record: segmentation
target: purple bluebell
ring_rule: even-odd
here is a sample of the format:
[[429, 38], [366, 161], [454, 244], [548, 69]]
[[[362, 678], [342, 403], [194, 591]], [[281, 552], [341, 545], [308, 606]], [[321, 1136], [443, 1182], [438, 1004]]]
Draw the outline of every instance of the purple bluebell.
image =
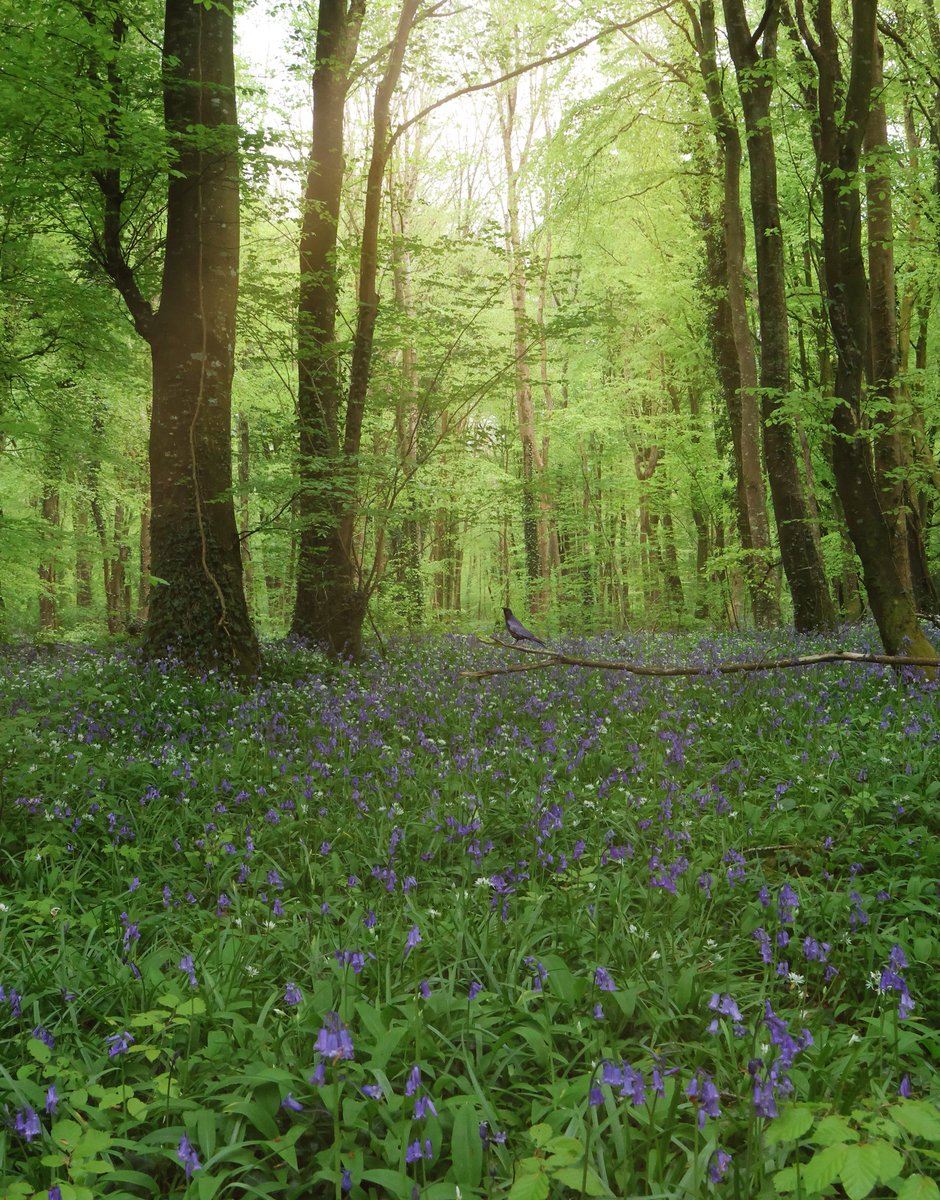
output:
[[354, 1048], [351, 1035], [339, 1016], [337, 1012], [328, 1012], [324, 1019], [324, 1024], [318, 1034], [315, 1048], [324, 1058], [333, 1061], [354, 1058]]
[[289, 981], [285, 986], [284, 1001], [285, 1005], [290, 1006], [296, 1006], [302, 1003], [303, 998], [302, 993], [295, 983]]
[[52, 1084], [47, 1088], [45, 1098], [45, 1111], [47, 1115], [54, 1116], [57, 1112], [59, 1096], [58, 1095], [56, 1085]]
[[179, 970], [187, 974], [190, 985], [193, 989], [198, 986], [198, 980], [195, 973], [192, 955], [185, 955], [180, 959], [179, 966]]
[[108, 1047], [108, 1057], [115, 1057], [127, 1051], [130, 1046], [134, 1043], [135, 1038], [127, 1031], [107, 1036], [105, 1040]]
[[713, 1183], [717, 1183], [721, 1181], [725, 1175], [731, 1162], [731, 1155], [721, 1147], [717, 1147], [711, 1157], [708, 1170], [709, 1180]]
[[291, 1092], [288, 1092], [281, 1101], [280, 1107], [286, 1110], [296, 1112], [303, 1111], [303, 1104], [296, 1100], [293, 1096]]
[[197, 1151], [184, 1132], [180, 1139], [177, 1151], [177, 1159], [184, 1168], [187, 1181], [191, 1179], [194, 1172], [200, 1169], [202, 1165], [199, 1161]]
[[23, 1110], [17, 1111], [14, 1122], [14, 1130], [28, 1142], [41, 1135], [42, 1129], [38, 1115], [31, 1106], [26, 1106]]
[[404, 957], [407, 958], [410, 953], [422, 940], [419, 928], [416, 923], [410, 929], [407, 936], [405, 946]]
[[605, 968], [601, 967], [595, 968], [594, 982], [595, 986], [604, 991], [612, 992], [617, 990], [613, 980]]

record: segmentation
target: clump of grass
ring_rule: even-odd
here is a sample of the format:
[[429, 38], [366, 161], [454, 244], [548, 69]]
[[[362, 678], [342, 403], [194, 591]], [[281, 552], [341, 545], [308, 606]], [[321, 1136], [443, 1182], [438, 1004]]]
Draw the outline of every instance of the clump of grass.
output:
[[[268, 676], [251, 692], [125, 654], [3, 659], [0, 819], [0, 1193], [12, 1197], [425, 1197], [672, 1196], [937, 1196], [937, 844], [938, 691], [878, 668], [830, 667], [741, 677], [653, 680], [561, 669], [467, 684], [458, 675], [479, 651], [458, 638], [402, 643], [355, 672], [290, 643], [268, 648]], [[810, 648], [780, 633], [758, 644], [680, 639], [580, 644], [585, 653], [705, 662]]]

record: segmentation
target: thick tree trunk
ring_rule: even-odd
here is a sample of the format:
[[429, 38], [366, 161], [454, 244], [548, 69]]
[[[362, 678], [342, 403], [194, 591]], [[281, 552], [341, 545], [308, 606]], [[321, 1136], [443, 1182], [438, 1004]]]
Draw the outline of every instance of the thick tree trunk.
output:
[[238, 412], [236, 425], [237, 433], [238, 524], [245, 597], [250, 612], [253, 606], [254, 576], [249, 536], [250, 524], [249, 499], [250, 489], [250, 443], [248, 419], [244, 412]]
[[734, 61], [745, 122], [750, 169], [750, 194], [756, 253], [761, 346], [760, 379], [764, 453], [775, 514], [783, 564], [794, 607], [794, 622], [798, 630], [829, 629], [834, 623], [834, 613], [823, 566], [818, 531], [810, 517], [805, 500], [792, 429], [782, 404], [790, 389], [789, 341], [782, 234], [777, 194], [776, 160], [770, 112], [776, 53], [777, 10], [772, 0], [763, 19], [763, 54], [758, 55], [757, 42], [747, 23], [743, 0], [723, 0], [729, 46]]
[[206, 9], [187, 0], [166, 0], [164, 59], [164, 100], [166, 125], [177, 160], [168, 191], [167, 236], [160, 307], [150, 329], [153, 375], [153, 401], [150, 442], [152, 572], [162, 582], [152, 590], [144, 648], [157, 655], [169, 646], [187, 662], [228, 667], [244, 675], [258, 670], [261, 658], [244, 599], [240, 551], [231, 492], [231, 399], [238, 276], [239, 203], [232, 18], [222, 4]]
[[837, 352], [833, 425], [833, 469], [849, 532], [862, 565], [865, 586], [886, 653], [938, 657], [920, 628], [912, 599], [899, 576], [893, 551], [891, 528], [883, 512], [868, 445], [861, 423], [861, 396], [870, 314], [861, 238], [862, 219], [858, 177], [861, 144], [868, 117], [875, 66], [876, 0], [852, 0], [851, 76], [846, 88], [842, 77], [838, 41], [828, 0], [820, 0], [817, 9], [818, 43], [803, 19], [800, 28], [819, 73], [817, 152], [821, 176], [823, 244], [829, 316]]

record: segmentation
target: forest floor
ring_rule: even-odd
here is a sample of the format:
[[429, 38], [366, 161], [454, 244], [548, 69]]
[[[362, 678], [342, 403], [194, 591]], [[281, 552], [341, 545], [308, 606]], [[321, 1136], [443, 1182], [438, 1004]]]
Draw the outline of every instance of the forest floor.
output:
[[[460, 637], [402, 641], [353, 670], [286, 642], [268, 646], [265, 681], [247, 690], [114, 650], [0, 654], [0, 1196], [94, 1200], [98, 1197], [423, 1197], [800, 1197], [940, 1198], [940, 991], [937, 987], [940, 764], [940, 690], [878, 666], [840, 664], [743, 675], [660, 680], [562, 667], [475, 681], [458, 672], [496, 661], [496, 652]], [[654, 663], [715, 662], [825, 649], [822, 643], [781, 632], [762, 635], [605, 637], [566, 645], [569, 652]], [[872, 630], [855, 630], [842, 645], [876, 646]]]

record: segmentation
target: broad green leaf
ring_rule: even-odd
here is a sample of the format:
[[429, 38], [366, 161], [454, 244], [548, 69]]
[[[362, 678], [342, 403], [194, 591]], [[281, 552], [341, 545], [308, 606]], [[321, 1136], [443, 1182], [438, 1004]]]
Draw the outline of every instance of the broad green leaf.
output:
[[840, 1180], [851, 1200], [862, 1200], [874, 1189], [879, 1177], [879, 1152], [870, 1144], [857, 1144], [846, 1148], [845, 1160], [840, 1170]]
[[940, 1114], [932, 1104], [924, 1101], [906, 1101], [893, 1107], [890, 1111], [890, 1116], [907, 1131], [916, 1136], [931, 1141], [940, 1141]]
[[848, 1121], [841, 1116], [831, 1115], [822, 1119], [816, 1126], [808, 1140], [824, 1146], [830, 1146], [839, 1142], [852, 1142], [858, 1135]]
[[776, 1118], [770, 1122], [764, 1132], [765, 1140], [771, 1145], [780, 1142], [797, 1140], [812, 1126], [814, 1117], [813, 1110], [805, 1106], [793, 1106], [787, 1108]]
[[30, 1037], [27, 1044], [30, 1055], [39, 1062], [44, 1064], [49, 1062], [52, 1052], [49, 1046], [44, 1042], [37, 1038]]
[[377, 1184], [387, 1192], [392, 1200], [410, 1200], [412, 1188], [412, 1180], [406, 1174], [388, 1169], [378, 1168], [364, 1171], [362, 1175], [363, 1181]]
[[782, 1169], [776, 1172], [773, 1177], [774, 1187], [778, 1194], [785, 1194], [796, 1190], [798, 1184], [797, 1169], [791, 1166]]
[[878, 1160], [878, 1175], [880, 1180], [885, 1183], [896, 1178], [902, 1171], [904, 1167], [904, 1156], [891, 1144], [882, 1140], [875, 1140], [870, 1143], [870, 1147], [877, 1152]]
[[905, 1179], [899, 1188], [897, 1194], [897, 1200], [940, 1200], [940, 1189], [935, 1181], [923, 1175], [914, 1175]]
[[539, 1123], [529, 1128], [529, 1136], [537, 1147], [544, 1147], [553, 1136], [553, 1131], [550, 1125], [546, 1123]]
[[848, 1148], [845, 1144], [837, 1143], [816, 1152], [803, 1169], [803, 1178], [808, 1191], [822, 1191], [838, 1178], [845, 1161]]
[[552, 1156], [552, 1165], [564, 1166], [579, 1160], [583, 1154], [583, 1145], [578, 1139], [562, 1135], [552, 1138], [545, 1144], [544, 1149]]
[[462, 1187], [474, 1189], [479, 1186], [483, 1164], [483, 1146], [479, 1131], [479, 1114], [472, 1103], [464, 1102], [459, 1107], [456, 1112], [451, 1140], [452, 1157], [457, 1183]]
[[542, 1171], [529, 1174], [524, 1174], [516, 1178], [512, 1185], [508, 1194], [508, 1200], [545, 1200], [549, 1192], [549, 1179]]
[[612, 1194], [595, 1171], [589, 1167], [585, 1176], [583, 1167], [566, 1166], [552, 1172], [552, 1179], [580, 1194], [584, 1184], [584, 1194], [597, 1197], [607, 1197]]

